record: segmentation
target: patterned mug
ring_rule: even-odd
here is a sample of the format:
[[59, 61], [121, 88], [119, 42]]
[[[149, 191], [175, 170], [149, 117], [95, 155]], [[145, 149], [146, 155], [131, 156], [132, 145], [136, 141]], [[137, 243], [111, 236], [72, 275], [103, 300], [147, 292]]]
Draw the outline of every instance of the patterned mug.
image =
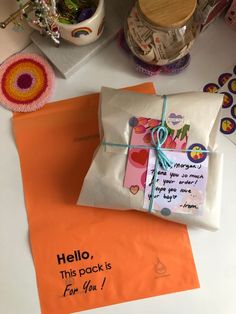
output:
[[95, 13], [91, 17], [79, 23], [75, 24], [65, 24], [57, 22], [58, 27], [59, 27], [62, 38], [76, 45], [81, 46], [92, 43], [98, 39], [101, 35], [104, 27], [105, 13], [104, 4], [104, 0], [97, 0], [98, 4]]

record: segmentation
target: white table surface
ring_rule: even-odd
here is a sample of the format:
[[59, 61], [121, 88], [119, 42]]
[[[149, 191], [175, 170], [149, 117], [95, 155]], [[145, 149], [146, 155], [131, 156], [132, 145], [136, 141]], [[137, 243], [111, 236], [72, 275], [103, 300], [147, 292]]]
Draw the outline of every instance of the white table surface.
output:
[[[216, 232], [212, 232], [201, 230], [189, 230], [196, 265], [199, 277], [201, 288], [190, 291], [177, 293], [100, 308], [85, 312], [93, 314], [124, 314], [131, 313], [142, 314], [146, 313], [155, 314], [172, 314], [176, 312], [183, 314], [236, 314], [236, 203], [235, 199], [236, 171], [236, 146], [220, 134], [219, 139], [219, 150], [225, 154], [221, 224], [221, 229]], [[216, 80], [219, 74], [236, 64], [236, 33], [227, 27], [222, 20], [218, 20], [200, 35], [191, 52], [192, 60], [190, 65], [185, 72], [174, 76], [166, 76], [160, 75], [150, 78], [145, 77], [135, 71], [132, 61], [124, 52], [119, 49], [116, 42], [114, 41], [69, 79], [65, 80], [58, 76], [56, 82], [56, 90], [52, 100], [57, 100], [99, 91], [102, 85], [117, 88], [149, 81], [153, 81], [159, 93], [164, 94], [187, 91], [200, 90], [204, 83]], [[18, 155], [11, 131], [11, 113], [0, 106], [0, 314], [40, 314], [40, 309], [35, 274], [28, 238], [28, 228]]]

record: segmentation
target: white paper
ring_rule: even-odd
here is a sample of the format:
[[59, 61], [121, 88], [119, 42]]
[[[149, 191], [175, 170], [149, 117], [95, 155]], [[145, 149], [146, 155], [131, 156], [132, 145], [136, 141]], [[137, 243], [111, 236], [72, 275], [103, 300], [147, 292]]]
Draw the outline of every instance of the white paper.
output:
[[[84, 180], [83, 186], [79, 197], [78, 204], [83, 205], [124, 210], [131, 209], [135, 209], [147, 212], [143, 207], [144, 197], [144, 192], [140, 191], [134, 195], [127, 189], [123, 187], [123, 183], [128, 149], [124, 147], [103, 146], [103, 142], [122, 144], [128, 144], [130, 139], [131, 129], [128, 122], [131, 117], [150, 117], [160, 120], [163, 106], [163, 97], [161, 96], [140, 94], [128, 91], [123, 91], [106, 88], [103, 87], [100, 102], [100, 125], [102, 140], [89, 170]], [[166, 217], [157, 212], [153, 213], [161, 218], [207, 229], [214, 230], [219, 228], [219, 223], [221, 202], [222, 169], [223, 161], [222, 156], [216, 152], [216, 136], [219, 129], [219, 122], [220, 118], [219, 111], [221, 107], [223, 96], [218, 94], [198, 92], [191, 92], [167, 96], [167, 103], [168, 107], [167, 112], [177, 112], [185, 117], [185, 121], [190, 124], [190, 133], [188, 141], [188, 146], [195, 143], [200, 143], [213, 152], [209, 156], [208, 177], [206, 191], [206, 196], [204, 202], [202, 215], [197, 216], [174, 213]]]

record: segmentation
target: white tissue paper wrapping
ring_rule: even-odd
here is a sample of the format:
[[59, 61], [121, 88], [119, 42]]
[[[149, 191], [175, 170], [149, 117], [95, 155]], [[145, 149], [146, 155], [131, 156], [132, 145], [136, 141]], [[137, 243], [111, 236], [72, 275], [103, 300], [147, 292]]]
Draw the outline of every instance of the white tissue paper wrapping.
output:
[[[156, 95], [149, 95], [139, 94], [134, 92], [117, 90], [109, 88], [102, 88], [100, 100], [99, 116], [101, 143], [96, 152], [89, 170], [85, 178], [77, 204], [81, 205], [122, 210], [135, 209], [141, 211], [148, 212], [143, 208], [144, 196], [144, 191], [139, 190], [135, 197], [131, 194], [129, 189], [124, 187], [123, 184], [127, 159], [128, 148], [103, 145], [103, 142], [129, 144], [132, 129], [129, 125], [129, 121], [131, 117], [146, 117], [160, 120], [163, 107], [163, 97]], [[164, 219], [211, 230], [215, 230], [219, 228], [221, 201], [222, 173], [223, 161], [222, 154], [216, 153], [216, 136], [218, 132], [220, 115], [219, 114], [223, 99], [223, 95], [208, 93], [194, 92], [176, 94], [167, 96], [167, 112], [175, 112], [184, 116], [186, 122], [190, 125], [190, 129], [187, 147], [194, 143], [200, 143], [213, 153], [209, 153], [208, 176], [203, 211], [201, 215], [193, 215], [177, 213], [173, 213], [169, 216], [163, 216], [159, 210], [151, 213]]]

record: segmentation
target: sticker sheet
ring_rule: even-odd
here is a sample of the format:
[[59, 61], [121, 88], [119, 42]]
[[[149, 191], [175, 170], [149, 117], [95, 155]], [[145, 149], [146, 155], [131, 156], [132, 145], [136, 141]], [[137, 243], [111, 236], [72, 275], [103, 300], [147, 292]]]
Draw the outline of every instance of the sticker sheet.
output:
[[229, 80], [219, 91], [219, 92], [224, 94], [224, 102], [222, 106], [221, 114], [221, 118], [220, 131], [230, 140], [235, 144], [236, 144], [236, 75], [233, 75]]
[[230, 140], [236, 145], [236, 65], [225, 72], [221, 73], [218, 78], [218, 83], [208, 83], [204, 86], [203, 91], [213, 93], [220, 93], [224, 95], [224, 100], [222, 106], [221, 112], [221, 116], [220, 131]]
[[215, 93], [219, 91], [227, 82], [232, 76], [236, 74], [236, 65], [232, 66], [228, 69], [220, 74], [218, 77], [217, 82], [210, 82], [204, 85], [203, 90], [205, 92]]

